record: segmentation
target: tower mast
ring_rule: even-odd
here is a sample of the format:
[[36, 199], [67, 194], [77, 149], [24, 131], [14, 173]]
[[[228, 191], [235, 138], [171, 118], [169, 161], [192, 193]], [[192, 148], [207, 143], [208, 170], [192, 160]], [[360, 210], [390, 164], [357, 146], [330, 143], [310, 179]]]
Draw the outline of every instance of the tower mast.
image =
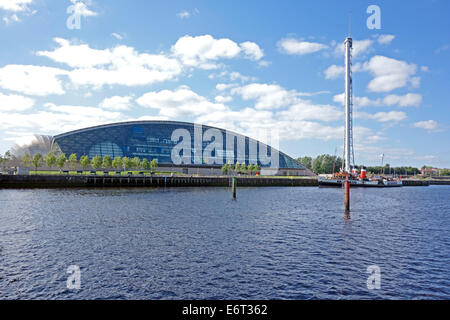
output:
[[352, 74], [351, 69], [352, 47], [352, 37], [347, 37], [344, 43], [345, 47], [345, 129], [344, 152], [344, 171], [350, 174], [351, 170], [351, 157], [354, 162], [353, 147], [353, 139], [352, 116]]

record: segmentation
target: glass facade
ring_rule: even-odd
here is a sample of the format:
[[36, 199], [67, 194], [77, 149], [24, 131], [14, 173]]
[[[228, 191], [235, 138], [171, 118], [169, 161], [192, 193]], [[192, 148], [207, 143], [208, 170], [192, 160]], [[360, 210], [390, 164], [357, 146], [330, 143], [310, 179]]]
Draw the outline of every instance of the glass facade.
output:
[[[231, 133], [224, 130], [207, 126], [201, 126], [190, 123], [163, 121], [139, 121], [110, 124], [75, 131], [55, 136], [54, 140], [64, 154], [69, 155], [74, 153], [79, 157], [87, 154], [91, 159], [95, 156], [128, 157], [132, 158], [137, 157], [150, 160], [155, 159], [162, 164], [180, 164], [173, 160], [174, 154], [178, 155], [183, 164], [205, 164], [220, 165], [226, 163], [235, 164], [236, 162], [250, 164], [258, 163], [259, 167], [270, 167], [266, 159], [278, 154], [277, 166], [281, 168], [296, 169], [306, 169], [290, 157], [262, 143], [235, 133]], [[179, 151], [181, 145], [189, 147]]]

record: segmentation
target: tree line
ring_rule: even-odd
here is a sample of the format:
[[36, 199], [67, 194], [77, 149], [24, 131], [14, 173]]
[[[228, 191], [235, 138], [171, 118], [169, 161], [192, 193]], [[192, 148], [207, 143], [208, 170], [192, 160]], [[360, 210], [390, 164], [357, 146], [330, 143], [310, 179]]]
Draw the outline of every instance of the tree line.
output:
[[[302, 157], [296, 159], [299, 163], [311, 170], [317, 174], [330, 174], [334, 173], [339, 172], [341, 168], [343, 163], [343, 158], [334, 156], [327, 154], [323, 154], [314, 158], [306, 156]], [[388, 164], [382, 166], [367, 166], [366, 169], [368, 174], [386, 174], [409, 175], [415, 175], [420, 173], [420, 169], [410, 166], [392, 167]], [[357, 168], [361, 168], [360, 164]], [[440, 171], [447, 170], [444, 169]]]
[[156, 169], [158, 165], [157, 159], [149, 160], [144, 158], [142, 161], [137, 157], [132, 158], [126, 157], [112, 157], [108, 155], [104, 156], [103, 158], [99, 156], [95, 156], [91, 159], [86, 155], [81, 156], [79, 159], [75, 153], [72, 154], [67, 158], [65, 154], [60, 154], [56, 156], [52, 151], [45, 156], [39, 153], [35, 154], [32, 158], [28, 152], [19, 160], [25, 167], [33, 166], [36, 171], [45, 164], [49, 168], [54, 168], [56, 167], [62, 170], [67, 166], [72, 170], [78, 165], [84, 170], [90, 167], [97, 170], [102, 168], [106, 170], [115, 168], [116, 169], [139, 169], [150, 170], [152, 171]]
[[230, 164], [227, 164], [223, 165], [221, 169], [223, 174], [227, 175], [228, 174], [234, 173], [239, 174], [256, 174], [260, 172], [260, 167], [256, 164], [250, 164], [247, 166], [244, 161], [243, 163], [236, 162], [234, 166]]

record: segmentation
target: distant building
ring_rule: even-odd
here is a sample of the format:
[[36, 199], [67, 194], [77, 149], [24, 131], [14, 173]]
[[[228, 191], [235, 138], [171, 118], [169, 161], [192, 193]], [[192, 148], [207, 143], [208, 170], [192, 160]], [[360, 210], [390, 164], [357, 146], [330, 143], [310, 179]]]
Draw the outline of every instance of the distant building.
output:
[[17, 157], [21, 157], [27, 153], [33, 156], [38, 153], [44, 155], [48, 154], [51, 150], [52, 141], [53, 137], [46, 135], [35, 135], [33, 140], [29, 143], [24, 145], [14, 145], [11, 150], [13, 155]]
[[438, 175], [440, 170], [435, 168], [427, 168], [423, 169], [420, 169], [421, 174], [425, 176], [436, 175]]
[[263, 143], [242, 135], [213, 127], [184, 122], [164, 121], [134, 121], [102, 125], [74, 131], [58, 135], [53, 138], [53, 148], [59, 149], [68, 156], [74, 153], [79, 157], [86, 155], [91, 159], [96, 156], [124, 157], [157, 160], [160, 167], [164, 167], [168, 170], [189, 174], [221, 174], [221, 169], [224, 164], [236, 165], [236, 163], [257, 164], [261, 169], [261, 175], [278, 175], [307, 176], [314, 175], [314, 173], [287, 155]]

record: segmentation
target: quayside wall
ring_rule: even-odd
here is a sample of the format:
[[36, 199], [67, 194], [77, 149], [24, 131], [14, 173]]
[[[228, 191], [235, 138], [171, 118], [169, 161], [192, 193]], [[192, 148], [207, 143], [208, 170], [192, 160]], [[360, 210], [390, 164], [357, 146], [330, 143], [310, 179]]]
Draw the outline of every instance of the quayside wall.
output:
[[[96, 188], [107, 187], [227, 187], [231, 186], [231, 177], [203, 176], [119, 176], [73, 175], [0, 175], [0, 188], [77, 188], [92, 187]], [[290, 186], [318, 186], [317, 178], [313, 177], [304, 178], [274, 177], [237, 177], [237, 185], [241, 187], [261, 187]], [[450, 185], [450, 180], [410, 180], [403, 180], [403, 186]]]
[[[77, 188], [88, 187], [98, 188], [105, 187], [226, 187], [231, 186], [231, 177], [205, 177], [197, 176], [194, 177], [186, 176], [105, 176], [83, 175], [0, 175], [0, 188], [69, 188], [73, 187]], [[237, 177], [238, 186], [245, 187], [262, 187], [285, 186], [318, 186], [317, 178], [279, 178], [257, 177]]]

